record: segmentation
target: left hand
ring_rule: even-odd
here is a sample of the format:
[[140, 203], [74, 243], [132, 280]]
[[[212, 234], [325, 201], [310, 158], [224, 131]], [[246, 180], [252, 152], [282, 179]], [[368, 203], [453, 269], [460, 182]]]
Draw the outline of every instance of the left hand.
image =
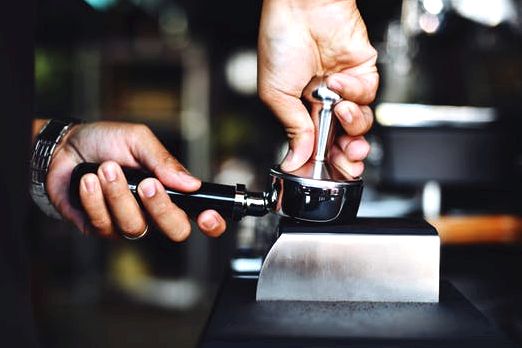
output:
[[[188, 172], [167, 150], [148, 127], [142, 125], [117, 122], [97, 122], [74, 126], [57, 147], [53, 155], [47, 176], [46, 187], [50, 200], [64, 219], [69, 220], [85, 233], [93, 232], [105, 237], [117, 237], [122, 234], [129, 237], [137, 237], [145, 231], [148, 220], [130, 191], [121, 166], [144, 169], [152, 173], [157, 178], [147, 178], [139, 184], [137, 190], [145, 211], [158, 228], [170, 239], [177, 242], [185, 240], [191, 232], [191, 227], [188, 217], [184, 211], [172, 203], [165, 191], [165, 186], [183, 192], [191, 192], [197, 190], [201, 184], [200, 180], [192, 176]], [[98, 172], [84, 175], [80, 183], [80, 198], [84, 212], [74, 209], [69, 200], [69, 184], [72, 171], [75, 166], [83, 162], [101, 163]], [[227, 224], [215, 210], [207, 210], [199, 214], [196, 220], [201, 231], [209, 236], [218, 236], [224, 232]]]

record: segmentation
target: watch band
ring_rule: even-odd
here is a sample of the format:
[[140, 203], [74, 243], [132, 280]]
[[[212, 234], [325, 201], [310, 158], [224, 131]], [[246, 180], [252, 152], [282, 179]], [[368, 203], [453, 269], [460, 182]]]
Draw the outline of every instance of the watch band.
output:
[[77, 122], [70, 120], [57, 120], [51, 119], [43, 126], [35, 141], [30, 163], [31, 177], [30, 193], [33, 200], [46, 215], [58, 219], [62, 218], [50, 201], [45, 187], [47, 175], [52, 156], [57, 145], [67, 133]]

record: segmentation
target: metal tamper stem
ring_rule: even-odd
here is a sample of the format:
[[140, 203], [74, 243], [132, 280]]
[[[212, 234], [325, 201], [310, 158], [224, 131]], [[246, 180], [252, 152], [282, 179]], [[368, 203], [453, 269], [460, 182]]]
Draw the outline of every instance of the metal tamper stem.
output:
[[324, 78], [320, 77], [316, 77], [308, 84], [303, 93], [303, 97], [310, 105], [310, 112], [315, 128], [315, 141], [313, 154], [309, 162], [299, 169], [289, 174], [300, 177], [321, 180], [338, 180], [342, 177], [332, 168], [328, 162], [328, 151], [332, 146], [335, 133], [336, 120], [333, 114], [333, 108], [337, 102], [341, 101], [341, 97], [327, 87]]

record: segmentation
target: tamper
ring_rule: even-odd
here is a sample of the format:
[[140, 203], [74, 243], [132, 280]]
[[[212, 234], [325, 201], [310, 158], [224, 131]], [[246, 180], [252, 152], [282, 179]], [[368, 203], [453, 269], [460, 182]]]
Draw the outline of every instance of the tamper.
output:
[[[219, 212], [223, 217], [238, 220], [245, 216], [261, 216], [270, 212], [299, 221], [326, 223], [331, 222], [345, 222], [353, 220], [356, 216], [362, 192], [362, 180], [358, 178], [350, 180], [346, 179], [328, 163], [327, 152], [333, 140], [335, 124], [335, 117], [332, 112], [334, 104], [341, 100], [339, 96], [327, 88], [323, 78], [317, 77], [310, 82], [303, 94], [303, 98], [310, 103], [311, 115], [315, 125], [315, 147], [312, 157], [302, 168], [290, 173], [283, 172], [279, 166], [274, 166], [269, 173], [270, 180], [268, 189], [264, 192], [249, 192], [242, 183], [234, 186], [203, 182], [199, 190], [189, 193], [180, 192], [167, 188], [167, 192], [173, 202], [182, 208], [190, 215], [194, 216], [207, 209], [213, 209]], [[81, 208], [79, 196], [79, 183], [82, 176], [88, 173], [96, 173], [99, 164], [89, 163], [82, 163], [75, 168], [72, 174], [70, 185], [70, 193], [71, 201], [77, 208]], [[130, 190], [138, 201], [137, 186], [144, 179], [154, 175], [140, 170], [123, 168]]]
[[292, 217], [298, 220], [313, 222], [347, 222], [353, 220], [356, 216], [362, 192], [363, 184], [361, 178], [347, 179], [333, 166], [328, 162], [328, 151], [332, 145], [335, 134], [336, 119], [333, 110], [334, 105], [341, 100], [340, 96], [328, 89], [323, 77], [315, 77], [304, 90], [303, 97], [310, 105], [310, 112], [315, 128], [315, 142], [313, 154], [309, 161], [299, 169], [290, 173], [283, 172], [278, 165], [270, 170], [271, 186], [268, 191], [274, 195], [270, 200], [270, 208], [281, 215]]

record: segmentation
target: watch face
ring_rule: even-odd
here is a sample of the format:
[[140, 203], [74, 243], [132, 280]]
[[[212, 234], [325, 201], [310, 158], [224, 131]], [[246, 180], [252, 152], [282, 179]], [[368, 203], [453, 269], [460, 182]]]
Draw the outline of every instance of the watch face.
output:
[[38, 136], [39, 139], [53, 142], [57, 143], [60, 139], [63, 131], [70, 127], [74, 123], [70, 121], [55, 120], [53, 119], [48, 122], [42, 129], [40, 134]]

